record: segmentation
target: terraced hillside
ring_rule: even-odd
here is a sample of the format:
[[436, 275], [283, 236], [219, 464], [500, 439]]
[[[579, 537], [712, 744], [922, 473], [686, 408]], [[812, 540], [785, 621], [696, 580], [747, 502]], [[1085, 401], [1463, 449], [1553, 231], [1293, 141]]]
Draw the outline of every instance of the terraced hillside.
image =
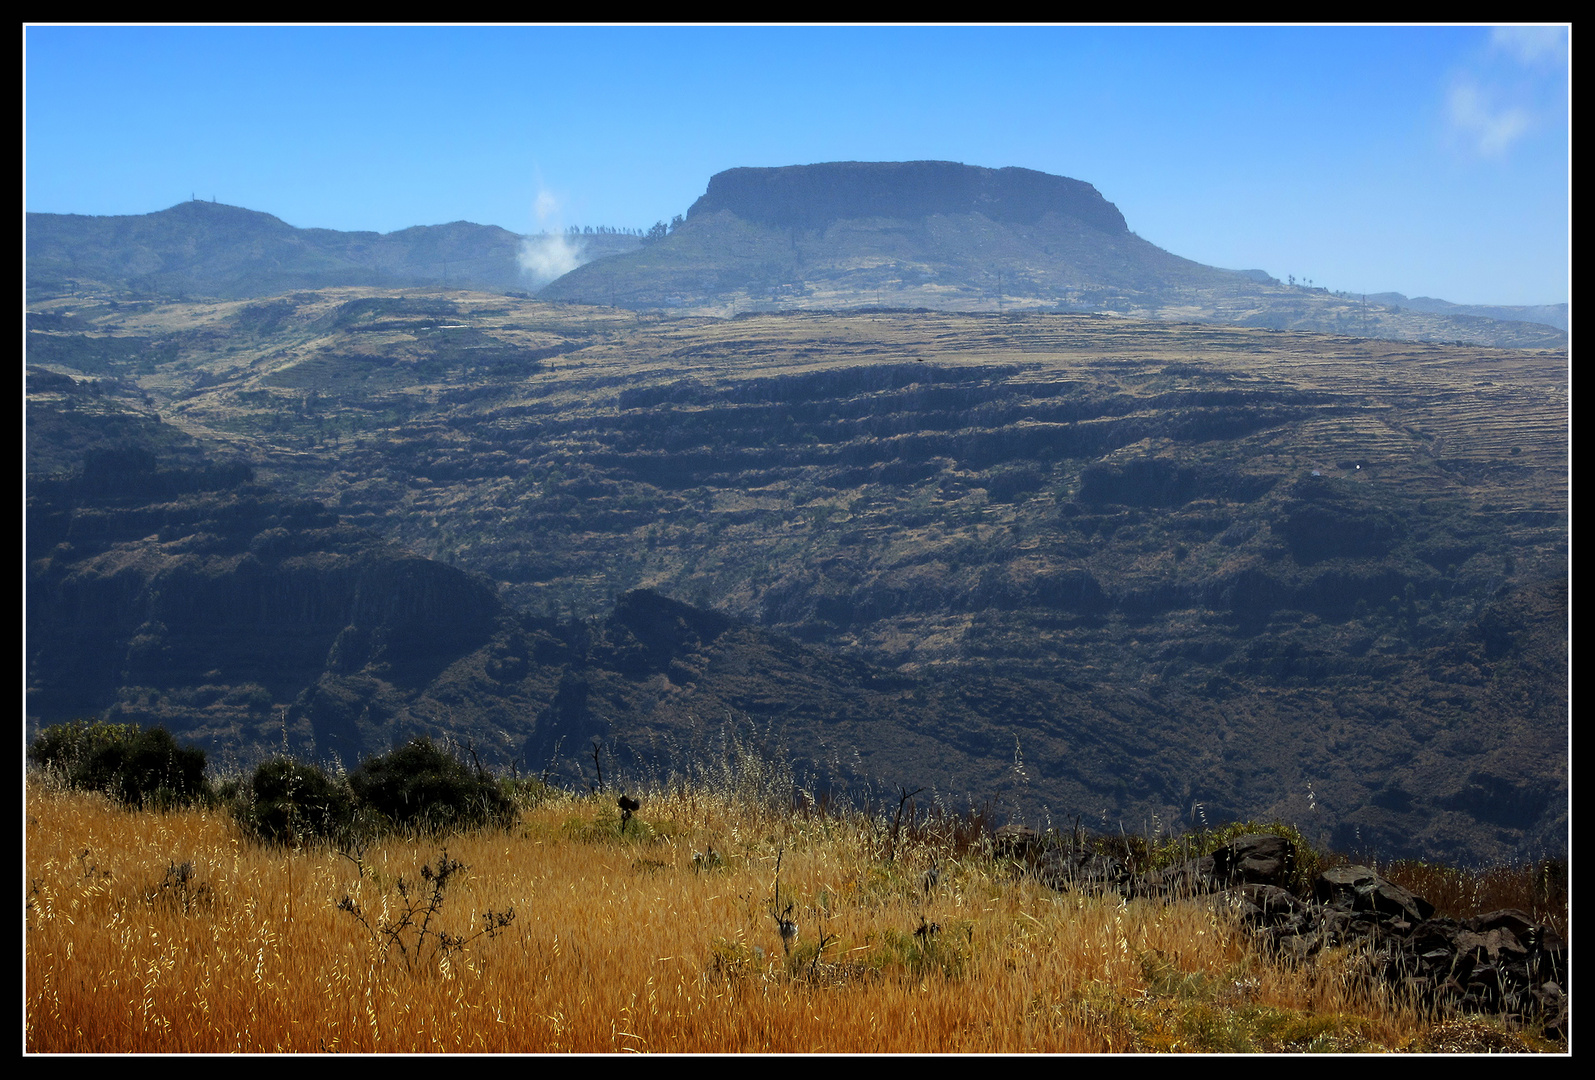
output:
[[[424, 556], [488, 578], [502, 601], [575, 649], [520, 689], [518, 746], [556, 753], [558, 736], [666, 741], [726, 710], [787, 731], [793, 751], [821, 764], [920, 740], [914, 753], [850, 772], [990, 792], [1057, 814], [1279, 814], [1313, 822], [1335, 843], [1488, 857], [1560, 843], [1566, 787], [1567, 356], [1082, 315], [876, 312], [672, 320], [469, 293], [319, 290], [257, 302], [137, 305], [54, 301], [31, 312], [30, 362], [73, 381], [34, 380], [36, 417], [97, 409], [92, 393], [147, 407], [215, 452], [244, 459], [260, 480]], [[611, 615], [617, 596], [645, 588], [814, 652], [777, 664], [778, 644], [730, 648], [726, 635], [694, 633], [628, 670], [603, 626], [586, 644], [556, 628]], [[91, 435], [29, 440], [33, 472], [70, 474]], [[879, 718], [886, 727], [825, 729], [826, 717]], [[865, 665], [844, 679], [827, 656]]]

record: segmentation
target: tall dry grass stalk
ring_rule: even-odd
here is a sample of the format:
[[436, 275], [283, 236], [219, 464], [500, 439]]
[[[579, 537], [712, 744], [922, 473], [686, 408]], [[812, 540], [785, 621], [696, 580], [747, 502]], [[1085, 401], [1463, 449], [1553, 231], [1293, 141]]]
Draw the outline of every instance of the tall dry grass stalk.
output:
[[[612, 802], [561, 798], [525, 812], [514, 830], [372, 844], [357, 860], [326, 848], [289, 851], [250, 844], [222, 812], [128, 813], [95, 796], [33, 789], [27, 791], [26, 1048], [33, 1052], [1098, 1052], [1143, 1050], [1398, 1047], [1418, 1036], [1428, 1021], [1364, 988], [1330, 957], [1314, 969], [1290, 973], [1256, 958], [1210, 906], [1057, 895], [1015, 877], [999, 863], [920, 834], [885, 861], [879, 822], [773, 814], [696, 788], [650, 796], [624, 835]], [[516, 912], [508, 928], [410, 969], [338, 904], [347, 895], [375, 922], [399, 911], [398, 879], [414, 894], [442, 847], [469, 867], [449, 888], [438, 929], [467, 936], [488, 910]], [[798, 934], [788, 956], [774, 921], [778, 864], [780, 905], [791, 903]]]

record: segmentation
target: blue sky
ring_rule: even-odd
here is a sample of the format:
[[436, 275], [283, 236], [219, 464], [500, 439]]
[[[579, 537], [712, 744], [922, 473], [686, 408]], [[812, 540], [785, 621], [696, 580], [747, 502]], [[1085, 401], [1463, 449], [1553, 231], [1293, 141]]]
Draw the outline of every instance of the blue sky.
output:
[[1569, 299], [1569, 28], [1561, 27], [979, 27], [257, 27], [33, 25], [25, 28], [25, 209], [99, 215], [152, 213], [195, 195], [271, 213], [296, 226], [384, 232], [464, 219], [526, 233], [574, 224], [642, 228], [685, 211], [717, 170], [843, 160], [950, 160], [995, 167], [1015, 165], [1085, 180], [1118, 206], [1135, 232], [1169, 251], [1216, 266], [1259, 269], [1353, 292], [1396, 291], [1466, 303], [1554, 303]]

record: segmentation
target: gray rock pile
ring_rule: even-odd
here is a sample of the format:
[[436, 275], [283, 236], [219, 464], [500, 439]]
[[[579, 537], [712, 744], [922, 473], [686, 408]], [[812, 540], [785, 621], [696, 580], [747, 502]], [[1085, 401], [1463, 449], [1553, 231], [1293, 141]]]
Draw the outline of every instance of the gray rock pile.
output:
[[993, 851], [1049, 887], [1062, 890], [1169, 899], [1205, 897], [1233, 915], [1266, 953], [1285, 963], [1304, 963], [1326, 948], [1345, 947], [1360, 951], [1369, 977], [1384, 981], [1414, 1001], [1446, 1013], [1493, 1013], [1556, 1040], [1567, 1037], [1567, 944], [1551, 929], [1519, 909], [1503, 909], [1460, 920], [1435, 916], [1434, 905], [1363, 866], [1340, 866], [1323, 871], [1309, 883], [1297, 881], [1295, 846], [1285, 837], [1263, 834], [1242, 836], [1198, 858], [1158, 871], [1135, 873], [1114, 856], [1090, 849], [1080, 841], [1060, 847], [1030, 829], [1006, 826], [994, 836]]

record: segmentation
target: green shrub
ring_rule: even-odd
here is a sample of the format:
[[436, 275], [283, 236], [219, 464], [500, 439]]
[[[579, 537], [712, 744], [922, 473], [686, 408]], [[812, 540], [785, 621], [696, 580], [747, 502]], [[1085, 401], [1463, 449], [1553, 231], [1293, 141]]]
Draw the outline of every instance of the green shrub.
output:
[[52, 771], [71, 787], [104, 792], [129, 806], [150, 806], [161, 809], [187, 805], [212, 796], [205, 778], [206, 754], [197, 748], [180, 746], [163, 727], [141, 730], [133, 725], [114, 725], [78, 720], [46, 730], [36, 739], [30, 752], [38, 764]]
[[95, 751], [117, 743], [125, 743], [135, 739], [141, 729], [131, 724], [109, 724], [98, 720], [76, 719], [43, 730], [31, 745], [29, 753], [37, 765], [56, 774], [69, 782], [71, 776]]
[[309, 839], [335, 839], [347, 836], [357, 820], [354, 797], [347, 783], [341, 778], [329, 778], [321, 769], [285, 758], [276, 758], [258, 765], [250, 781], [247, 799], [236, 806], [235, 814], [241, 825], [261, 839], [277, 843], [293, 843]]
[[367, 760], [349, 778], [349, 785], [360, 804], [382, 815], [395, 826], [430, 830], [510, 821], [514, 816], [517, 806], [493, 778], [477, 774], [426, 738], [417, 738], [388, 754]]

